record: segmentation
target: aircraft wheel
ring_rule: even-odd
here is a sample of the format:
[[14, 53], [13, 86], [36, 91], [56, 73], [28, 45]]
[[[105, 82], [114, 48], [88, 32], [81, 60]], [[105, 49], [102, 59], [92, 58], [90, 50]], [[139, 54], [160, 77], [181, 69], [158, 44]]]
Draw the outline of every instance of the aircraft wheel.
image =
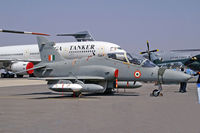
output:
[[35, 77], [34, 74], [30, 74], [29, 77]]
[[5, 78], [5, 74], [3, 73], [1, 73], [1, 78]]
[[13, 74], [9, 74], [9, 78], [14, 78], [15, 75]]
[[4, 78], [9, 78], [9, 75], [10, 74], [6, 73]]
[[159, 90], [155, 89], [154, 91], [153, 89], [152, 95], [155, 97], [159, 96], [160, 92]]

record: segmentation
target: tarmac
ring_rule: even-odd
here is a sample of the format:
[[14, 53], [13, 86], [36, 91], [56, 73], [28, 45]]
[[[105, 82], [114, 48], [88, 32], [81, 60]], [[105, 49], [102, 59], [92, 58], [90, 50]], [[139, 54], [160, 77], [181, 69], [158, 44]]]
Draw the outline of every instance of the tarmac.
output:
[[87, 94], [81, 98], [74, 98], [69, 94], [56, 93], [48, 89], [45, 81], [30, 80], [24, 79], [0, 79], [0, 133], [61, 133], [65, 132], [70, 133], [200, 133], [200, 105], [197, 101], [197, 91], [195, 83], [189, 83], [187, 89], [187, 93], [178, 93], [179, 85], [163, 85], [163, 96], [157, 97], [151, 97], [150, 94], [152, 90], [158, 88], [151, 83], [144, 83], [142, 87], [137, 89], [128, 90], [121, 89], [119, 92], [112, 95], [107, 95]]

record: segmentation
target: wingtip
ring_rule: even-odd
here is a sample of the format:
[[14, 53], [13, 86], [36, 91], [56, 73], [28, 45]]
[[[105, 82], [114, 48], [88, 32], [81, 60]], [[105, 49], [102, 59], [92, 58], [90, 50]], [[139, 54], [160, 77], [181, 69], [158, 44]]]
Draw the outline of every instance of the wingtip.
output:
[[33, 35], [40, 35], [47, 36], [51, 36], [48, 34], [40, 33], [32, 32]]

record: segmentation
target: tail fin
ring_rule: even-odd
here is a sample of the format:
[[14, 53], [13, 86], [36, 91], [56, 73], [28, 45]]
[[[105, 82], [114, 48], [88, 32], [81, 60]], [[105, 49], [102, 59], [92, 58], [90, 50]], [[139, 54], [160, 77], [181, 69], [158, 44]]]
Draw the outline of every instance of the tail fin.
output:
[[159, 59], [157, 55], [154, 53], [150, 53], [151, 61], [156, 64], [158, 64], [162, 62], [161, 59]]
[[43, 37], [39, 37], [38, 35], [37, 39], [39, 51], [40, 53], [41, 61], [46, 63], [49, 62], [53, 62], [65, 60], [57, 51], [53, 46], [56, 44], [54, 42], [50, 42], [45, 38]]

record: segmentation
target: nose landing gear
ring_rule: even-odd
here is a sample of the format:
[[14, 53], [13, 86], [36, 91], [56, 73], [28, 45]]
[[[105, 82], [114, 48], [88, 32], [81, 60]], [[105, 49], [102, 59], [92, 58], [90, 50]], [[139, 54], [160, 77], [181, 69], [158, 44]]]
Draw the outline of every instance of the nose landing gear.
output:
[[158, 89], [152, 90], [154, 91], [150, 94], [155, 97], [162, 96], [164, 95], [161, 93], [162, 89], [162, 86], [160, 82], [158, 85]]
[[158, 89], [152, 90], [154, 91], [150, 94], [155, 97], [162, 96], [164, 95], [161, 93], [162, 89], [163, 77], [164, 73], [166, 69], [164, 68], [159, 68], [158, 73]]

